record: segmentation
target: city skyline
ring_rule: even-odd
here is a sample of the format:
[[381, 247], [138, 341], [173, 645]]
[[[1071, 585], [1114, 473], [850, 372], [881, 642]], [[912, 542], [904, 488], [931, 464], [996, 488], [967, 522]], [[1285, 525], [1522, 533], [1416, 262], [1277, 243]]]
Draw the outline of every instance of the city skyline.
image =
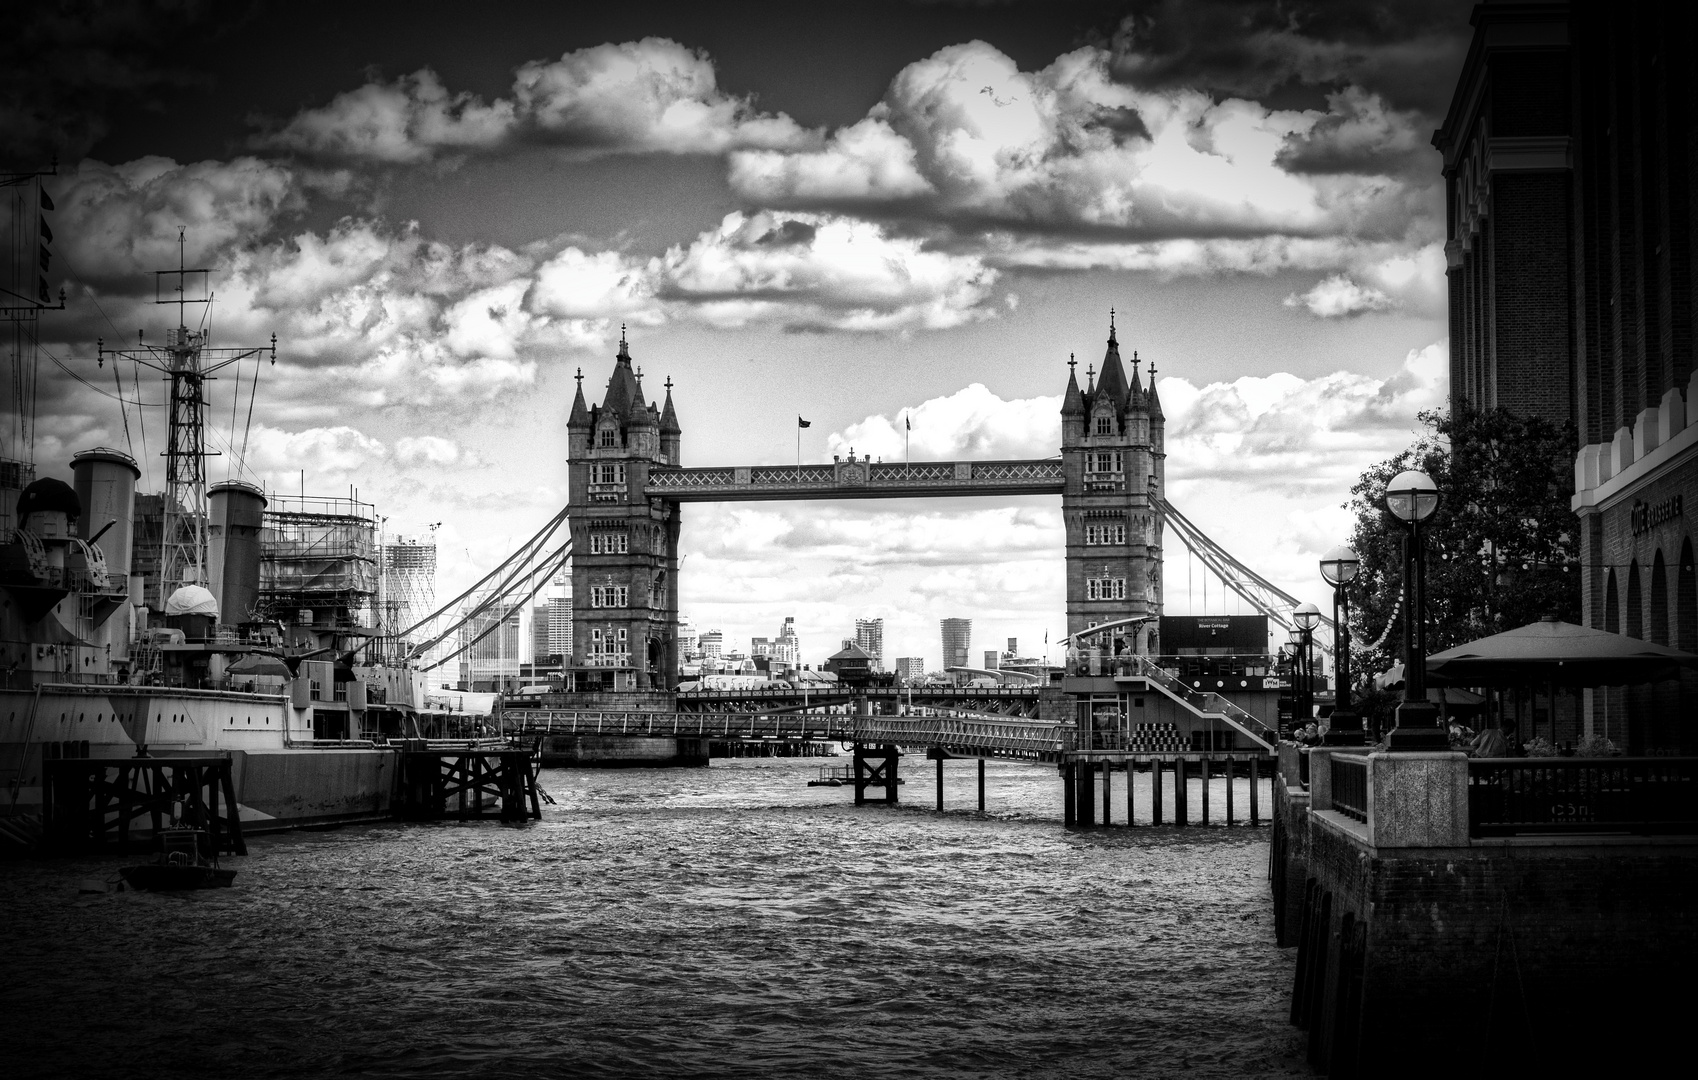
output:
[[[1139, 351], [1167, 407], [1170, 498], [1217, 541], [1296, 596], [1325, 603], [1315, 558], [1345, 537], [1347, 488], [1363, 468], [1414, 441], [1417, 412], [1446, 398], [1442, 184], [1428, 141], [1466, 47], [1467, 4], [1406, 6], [1376, 24], [1311, 13], [1298, 23], [1264, 26], [1249, 5], [1127, 6], [1082, 3], [985, 9], [875, 4], [770, 16], [758, 46], [737, 32], [736, 5], [663, 6], [571, 19], [539, 8], [510, 23], [442, 9], [400, 41], [379, 16], [339, 12], [336, 49], [244, 49], [293, 39], [330, 8], [264, 9], [241, 19], [185, 11], [160, 48], [125, 44], [141, 87], [131, 100], [41, 87], [59, 137], [7, 146], [11, 162], [36, 167], [58, 152], [51, 289], [66, 288], [67, 311], [43, 317], [42, 420], [34, 452], [44, 475], [63, 474], [71, 451], [100, 443], [132, 450], [150, 492], [161, 486], [156, 409], [120, 410], [91, 361], [95, 343], [162, 337], [151, 272], [176, 263], [180, 228], [190, 264], [208, 266], [215, 343], [278, 343], [278, 365], [210, 385], [214, 471], [284, 490], [358, 491], [407, 535], [439, 522], [437, 595], [455, 596], [565, 502], [565, 417], [577, 371], [599, 393], [626, 323], [635, 361], [658, 381], [673, 378], [686, 465], [774, 464], [856, 453], [920, 459], [1052, 457], [1070, 355], [1084, 380], [1101, 359], [1112, 306], [1125, 352]], [[931, 655], [937, 618], [968, 613], [991, 639], [1063, 634], [1060, 507], [1032, 498], [692, 507], [681, 537], [680, 604], [738, 640], [766, 633], [787, 612], [822, 629], [883, 617], [886, 655]], [[1242, 611], [1175, 546], [1167, 554], [1166, 611]], [[216, 34], [196, 81], [181, 78], [180, 44]], [[1202, 37], [1264, 58], [1247, 66], [1183, 46]]]

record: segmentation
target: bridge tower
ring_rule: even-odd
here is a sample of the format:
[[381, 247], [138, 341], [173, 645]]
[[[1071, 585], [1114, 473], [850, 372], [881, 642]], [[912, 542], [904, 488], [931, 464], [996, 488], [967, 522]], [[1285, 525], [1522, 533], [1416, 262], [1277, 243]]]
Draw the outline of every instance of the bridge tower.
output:
[[569, 451], [568, 521], [571, 532], [574, 635], [568, 689], [584, 691], [669, 691], [677, 672], [678, 548], [680, 517], [677, 503], [644, 494], [651, 468], [679, 466], [681, 433], [667, 380], [664, 407], [647, 401], [622, 328], [616, 364], [601, 406], [586, 406], [580, 369], [576, 395], [568, 421]]
[[[1080, 392], [1072, 360], [1062, 407], [1063, 508], [1066, 536], [1067, 626], [1070, 635], [1110, 621], [1143, 616], [1160, 616], [1162, 600], [1162, 523], [1154, 508], [1165, 484], [1164, 418], [1155, 387], [1153, 364], [1147, 391], [1141, 382], [1136, 351], [1130, 382], [1125, 375], [1112, 313], [1109, 334], [1100, 373], [1088, 368], [1087, 390]], [[1158, 653], [1155, 622], [1139, 626], [1134, 642], [1135, 652]]]

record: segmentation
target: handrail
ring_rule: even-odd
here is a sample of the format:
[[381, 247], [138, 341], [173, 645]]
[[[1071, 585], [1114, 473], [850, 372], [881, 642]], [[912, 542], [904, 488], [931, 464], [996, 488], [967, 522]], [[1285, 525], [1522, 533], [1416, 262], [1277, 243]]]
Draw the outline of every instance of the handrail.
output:
[[1178, 702], [1185, 705], [1200, 716], [1216, 716], [1272, 752], [1277, 741], [1277, 732], [1250, 713], [1218, 693], [1195, 691], [1144, 655], [1134, 655], [1129, 658], [1129, 666], [1140, 676]]
[[1644, 757], [1588, 758], [1542, 757], [1475, 759], [1467, 761], [1470, 835], [1477, 837], [1539, 833], [1698, 833], [1698, 757]]
[[1366, 823], [1368, 806], [1367, 784], [1368, 764], [1366, 757], [1353, 755], [1335, 754], [1331, 756], [1331, 796], [1332, 808], [1359, 822]]

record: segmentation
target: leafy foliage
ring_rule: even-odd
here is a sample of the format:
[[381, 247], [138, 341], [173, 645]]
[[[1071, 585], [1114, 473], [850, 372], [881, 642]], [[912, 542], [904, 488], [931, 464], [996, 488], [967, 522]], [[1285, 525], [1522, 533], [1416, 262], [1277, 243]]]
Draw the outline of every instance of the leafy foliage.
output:
[[[1427, 647], [1429, 653], [1532, 622], [1548, 612], [1579, 622], [1578, 521], [1570, 507], [1575, 440], [1572, 432], [1544, 420], [1464, 406], [1454, 413], [1424, 412], [1419, 416], [1430, 432], [1400, 454], [1365, 471], [1353, 489], [1350, 505], [1356, 519], [1351, 544], [1362, 559], [1362, 570], [1349, 587], [1354, 674], [1363, 682], [1402, 658], [1403, 618], [1399, 603], [1403, 584], [1402, 548], [1407, 528], [1384, 509], [1383, 492], [1391, 477], [1410, 468], [1429, 474], [1441, 492], [1440, 506], [1421, 528], [1426, 557]], [[1378, 647], [1369, 648], [1394, 617], [1396, 621]]]

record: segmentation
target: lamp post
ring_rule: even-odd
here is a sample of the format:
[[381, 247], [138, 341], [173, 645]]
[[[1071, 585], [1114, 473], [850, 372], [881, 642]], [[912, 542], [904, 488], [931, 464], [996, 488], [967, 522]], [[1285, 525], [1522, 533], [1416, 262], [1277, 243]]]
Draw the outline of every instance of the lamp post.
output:
[[1348, 608], [1345, 586], [1358, 575], [1361, 560], [1353, 550], [1341, 545], [1329, 550], [1320, 561], [1320, 569], [1323, 577], [1333, 588], [1335, 639], [1335, 666], [1336, 700], [1329, 730], [1325, 740], [1326, 745], [1359, 746], [1365, 744], [1361, 720], [1351, 709], [1350, 692]]
[[1299, 731], [1314, 719], [1311, 697], [1311, 686], [1308, 671], [1308, 655], [1306, 645], [1307, 633], [1299, 626], [1290, 629], [1289, 636], [1293, 657], [1292, 667], [1294, 691], [1294, 731]]
[[1439, 709], [1426, 699], [1425, 674], [1426, 642], [1424, 572], [1421, 525], [1438, 507], [1440, 496], [1435, 483], [1424, 472], [1406, 471], [1393, 478], [1386, 488], [1385, 500], [1388, 511], [1408, 528], [1404, 546], [1404, 695], [1396, 711], [1396, 725], [1388, 737], [1388, 748], [1395, 751], [1441, 751], [1450, 749], [1447, 736], [1439, 723]]
[[1305, 678], [1304, 692], [1306, 707], [1306, 720], [1312, 720], [1314, 711], [1314, 673], [1315, 666], [1314, 643], [1314, 631], [1318, 627], [1322, 617], [1318, 607], [1309, 601], [1294, 608], [1293, 618], [1302, 632], [1302, 650], [1304, 662]]

